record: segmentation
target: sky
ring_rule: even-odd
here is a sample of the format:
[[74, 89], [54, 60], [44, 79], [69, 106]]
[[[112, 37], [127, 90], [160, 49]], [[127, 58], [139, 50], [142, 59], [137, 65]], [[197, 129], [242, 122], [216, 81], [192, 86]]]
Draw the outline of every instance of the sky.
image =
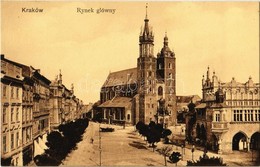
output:
[[[4, 1], [1, 5], [1, 53], [8, 59], [40, 69], [42, 74], [52, 81], [62, 70], [63, 82], [69, 90], [73, 82], [75, 95], [86, 103], [98, 101], [100, 89], [110, 72], [136, 67], [139, 54], [139, 36], [141, 28], [144, 24], [146, 2], [140, 2], [50, 2], [10, 2]], [[239, 82], [245, 83], [251, 75], [254, 82], [259, 82], [259, 4], [255, 2], [148, 2], [148, 13], [149, 23], [153, 28], [154, 36], [154, 56], [162, 48], [164, 35], [166, 31], [169, 39], [169, 47], [174, 50], [176, 58], [176, 86], [177, 95], [191, 95], [196, 94], [201, 96], [201, 85], [202, 75], [206, 73], [207, 67], [210, 66], [211, 74], [214, 70], [222, 82], [230, 82], [233, 76]], [[22, 8], [36, 8], [43, 9], [43, 13], [22, 12]], [[114, 14], [110, 13], [96, 13], [99, 8], [110, 9], [116, 9]], [[94, 13], [78, 13], [76, 8], [93, 9]]]

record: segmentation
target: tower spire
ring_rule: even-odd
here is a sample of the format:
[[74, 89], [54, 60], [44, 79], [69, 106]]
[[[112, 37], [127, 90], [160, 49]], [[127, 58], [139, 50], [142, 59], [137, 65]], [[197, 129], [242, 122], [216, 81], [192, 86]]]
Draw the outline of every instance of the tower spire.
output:
[[168, 42], [167, 31], [165, 32], [164, 43], [164, 47], [168, 47]]
[[147, 11], [148, 5], [148, 3], [146, 3], [146, 15], [145, 19], [148, 19]]

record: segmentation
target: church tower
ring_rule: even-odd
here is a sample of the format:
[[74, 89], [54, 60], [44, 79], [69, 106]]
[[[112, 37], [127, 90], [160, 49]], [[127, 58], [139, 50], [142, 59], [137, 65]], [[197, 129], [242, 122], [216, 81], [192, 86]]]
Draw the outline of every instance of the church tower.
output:
[[143, 121], [144, 123], [149, 124], [150, 121], [155, 121], [155, 117], [154, 117], [157, 111], [156, 87], [156, 59], [154, 56], [154, 36], [152, 30], [152, 29], [149, 25], [149, 20], [147, 14], [147, 5], [146, 7], [146, 16], [144, 20], [144, 27], [141, 31], [139, 38], [139, 56], [137, 60], [137, 75], [138, 83], [139, 105], [139, 121]]
[[[160, 90], [162, 91], [164, 96], [163, 97], [165, 101], [166, 115], [167, 116], [168, 114], [168, 119], [167, 119], [163, 122], [169, 125], [173, 125], [176, 124], [177, 113], [176, 90], [176, 73], [175, 52], [171, 51], [168, 45], [168, 38], [166, 33], [165, 35], [163, 45], [163, 47], [159, 53], [157, 55], [157, 77], [159, 82], [163, 82], [164, 84], [164, 90]], [[158, 90], [159, 92], [159, 87]]]

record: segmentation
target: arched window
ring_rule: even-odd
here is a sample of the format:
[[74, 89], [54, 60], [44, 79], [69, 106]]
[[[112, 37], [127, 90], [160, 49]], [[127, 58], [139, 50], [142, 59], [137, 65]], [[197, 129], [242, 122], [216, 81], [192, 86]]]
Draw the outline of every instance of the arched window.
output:
[[172, 69], [172, 64], [170, 62], [168, 65], [169, 70], [170, 69]]
[[158, 88], [158, 95], [163, 95], [163, 89], [160, 85]]

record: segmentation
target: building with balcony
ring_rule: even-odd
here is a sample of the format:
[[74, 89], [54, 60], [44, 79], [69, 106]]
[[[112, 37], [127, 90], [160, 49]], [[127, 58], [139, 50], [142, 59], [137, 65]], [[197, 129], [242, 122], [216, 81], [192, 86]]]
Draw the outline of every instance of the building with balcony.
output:
[[32, 133], [33, 131], [34, 149], [34, 156], [42, 154], [47, 147], [45, 144], [47, 140], [47, 135], [50, 131], [50, 121], [49, 117], [50, 113], [50, 108], [49, 101], [50, 95], [49, 86], [51, 82], [51, 81], [44, 76], [40, 74], [40, 70], [32, 68], [33, 71], [31, 79], [32, 79], [34, 83], [33, 92], [33, 118], [34, 120]]
[[23, 166], [22, 143], [22, 103], [23, 83], [22, 68], [14, 62], [5, 58], [4, 55], [1, 55], [1, 119], [2, 117], [1, 124], [1, 158], [2, 164], [16, 166]]
[[23, 165], [27, 165], [29, 163], [33, 160], [33, 137], [32, 132], [34, 120], [33, 119], [33, 89], [34, 83], [32, 79], [31, 78], [32, 71], [31, 67], [24, 65], [20, 64], [20, 65], [22, 69], [22, 74], [24, 78], [23, 80], [23, 84], [22, 103], [22, 137], [23, 157]]
[[[166, 33], [165, 35], [162, 49], [155, 58], [154, 49], [154, 34], [150, 25], [148, 17], [146, 12], [146, 16], [144, 20], [144, 27], [141, 31], [139, 37], [139, 55], [137, 59], [137, 67], [110, 73], [109, 74], [101, 89], [100, 98], [101, 105], [99, 106], [103, 120], [103, 121], [124, 124], [135, 124], [140, 121], [149, 124], [150, 120], [168, 125], [176, 125], [176, 77], [175, 54], [168, 45], [168, 38]], [[164, 101], [164, 109], [162, 112], [158, 112], [160, 107], [159, 105], [159, 101]]]
[[196, 107], [196, 122], [194, 125], [194, 136], [195, 140], [198, 140], [209, 148], [215, 150], [219, 153], [226, 152], [231, 152], [235, 150], [248, 151], [251, 149], [255, 150], [259, 150], [260, 146], [260, 110], [259, 103], [260, 105], [259, 83], [254, 83], [251, 77], [244, 83], [237, 82], [234, 77], [230, 82], [225, 83], [220, 81], [214, 71], [212, 77], [210, 77], [210, 70], [208, 67], [206, 79], [203, 75], [202, 84], [202, 103]]

